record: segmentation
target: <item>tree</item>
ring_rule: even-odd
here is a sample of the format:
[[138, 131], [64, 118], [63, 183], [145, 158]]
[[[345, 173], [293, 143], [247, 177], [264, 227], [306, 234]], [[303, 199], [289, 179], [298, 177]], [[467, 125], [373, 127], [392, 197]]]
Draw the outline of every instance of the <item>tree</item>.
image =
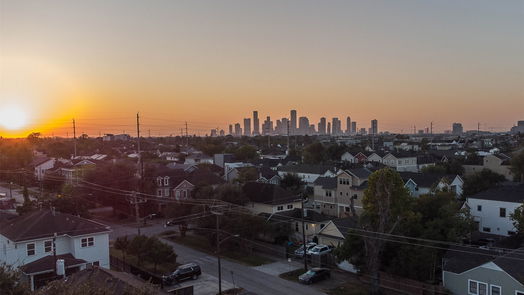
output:
[[370, 175], [367, 188], [362, 202], [364, 211], [361, 217], [361, 227], [371, 233], [364, 235], [364, 243], [367, 257], [366, 266], [371, 275], [371, 294], [380, 294], [380, 276], [381, 256], [385, 242], [382, 238], [381, 234], [390, 234], [394, 232], [400, 222], [412, 214], [411, 208], [412, 198], [405, 187], [402, 179], [398, 173], [388, 168], [383, 168]]
[[239, 161], [247, 161], [256, 159], [258, 155], [257, 153], [257, 149], [254, 147], [250, 145], [243, 145], [234, 152], [235, 159]]
[[22, 215], [31, 211], [35, 209], [35, 207], [33, 201], [30, 200], [28, 191], [27, 187], [24, 186], [23, 191], [23, 195], [24, 201], [22, 205], [17, 207], [16, 210], [19, 215]]
[[22, 282], [20, 272], [14, 270], [11, 266], [4, 264], [0, 264], [0, 294], [15, 295], [27, 295], [31, 294], [30, 290], [28, 286]]
[[[117, 279], [113, 280], [105, 280], [101, 282], [91, 277], [81, 281], [75, 281], [73, 274], [73, 279], [63, 280], [56, 280], [49, 283], [44, 287], [38, 290], [33, 294], [38, 295], [46, 295], [50, 294], [57, 295], [103, 295], [114, 294], [116, 289], [120, 289], [122, 290], [121, 294], [132, 295], [148, 295], [159, 294], [158, 289], [149, 283], [146, 283], [142, 286], [137, 288], [130, 285], [126, 285], [125, 283], [123, 288], [121, 287], [122, 281]], [[118, 288], [117, 285], [121, 285]]]
[[258, 172], [257, 168], [253, 167], [243, 167], [239, 169], [239, 174], [235, 181], [236, 182], [240, 184], [243, 184], [250, 181], [254, 181], [258, 179]]
[[319, 142], [315, 142], [305, 147], [303, 153], [303, 162], [307, 164], [319, 164], [326, 160], [326, 151], [324, 146]]
[[126, 262], [126, 252], [128, 251], [130, 242], [129, 241], [126, 235], [123, 237], [118, 237], [113, 245], [115, 249], [119, 250], [122, 252], [122, 256], [124, 264], [125, 266]]
[[518, 234], [524, 236], [524, 204], [522, 205], [516, 209], [515, 209], [514, 213], [510, 214], [510, 217], [512, 221], [514, 226], [517, 230]]
[[464, 196], [470, 196], [482, 191], [495, 187], [501, 182], [505, 181], [505, 177], [502, 175], [494, 172], [488, 169], [484, 169], [481, 171], [466, 177], [464, 183]]
[[512, 158], [511, 163], [511, 171], [513, 174], [516, 181], [524, 182], [524, 151], [521, 151], [519, 154]]
[[303, 184], [304, 184], [301, 178], [295, 174], [292, 174], [289, 173], [285, 174], [280, 183], [280, 186], [285, 189], [288, 190], [295, 192], [299, 192], [302, 188]]
[[150, 246], [150, 241], [148, 237], [143, 235], [139, 235], [134, 237], [129, 244], [128, 249], [128, 253], [137, 257], [137, 262], [139, 266], [140, 266], [144, 257], [148, 251]]
[[171, 246], [161, 241], [156, 237], [150, 237], [147, 243], [148, 247], [147, 253], [145, 255], [145, 259], [150, 262], [154, 264], [154, 272], [156, 273], [157, 269], [157, 265], [162, 262], [168, 262], [172, 263], [176, 262], [176, 258], [177, 256], [173, 250]]

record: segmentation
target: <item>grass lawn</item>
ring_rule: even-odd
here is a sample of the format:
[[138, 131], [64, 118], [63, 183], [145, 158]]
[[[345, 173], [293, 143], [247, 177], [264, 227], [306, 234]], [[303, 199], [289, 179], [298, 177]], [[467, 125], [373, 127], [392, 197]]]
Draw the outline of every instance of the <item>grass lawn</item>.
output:
[[288, 272], [280, 274], [279, 277], [290, 281], [297, 282], [298, 282], [298, 276], [306, 272], [304, 269], [301, 268]]
[[[130, 264], [134, 266], [148, 271], [152, 273], [160, 274], [165, 274], [174, 271], [178, 267], [179, 263], [162, 263], [157, 265], [157, 271], [154, 270], [154, 264], [153, 264], [142, 259], [142, 262], [140, 266], [138, 266], [138, 259], [135, 255], [126, 254], [126, 263]], [[114, 256], [122, 260], [122, 251], [118, 250], [111, 247], [110, 250], [110, 255]]]
[[[167, 238], [175, 242], [184, 245], [191, 248], [194, 248], [207, 253], [211, 255], [215, 255], [215, 251], [214, 247], [210, 246], [207, 238], [201, 236], [193, 235], [187, 235], [183, 238], [176, 236]], [[261, 256], [253, 254], [251, 255], [244, 253], [236, 251], [222, 251], [222, 257], [234, 260], [248, 266], [258, 266], [274, 262], [274, 261], [268, 258]]]

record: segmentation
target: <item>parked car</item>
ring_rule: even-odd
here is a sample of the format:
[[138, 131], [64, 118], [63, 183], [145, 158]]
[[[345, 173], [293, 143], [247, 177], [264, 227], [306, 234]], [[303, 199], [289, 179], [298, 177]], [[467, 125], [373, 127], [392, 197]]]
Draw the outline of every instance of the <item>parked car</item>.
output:
[[309, 255], [320, 255], [324, 254], [329, 253], [332, 251], [332, 247], [325, 245], [318, 245], [306, 252], [308, 256]]
[[326, 268], [312, 268], [305, 273], [299, 276], [299, 282], [305, 284], [311, 284], [315, 282], [330, 278], [330, 270]]
[[313, 242], [311, 242], [306, 244], [306, 250], [304, 253], [304, 249], [303, 245], [299, 247], [299, 248], [294, 251], [294, 255], [299, 257], [303, 257], [305, 252], [306, 253], [314, 247], [318, 245], [317, 244]]
[[171, 285], [184, 280], [191, 279], [196, 280], [201, 274], [201, 269], [199, 265], [195, 263], [190, 263], [183, 265], [179, 266], [175, 271], [168, 275], [162, 276], [163, 283], [167, 285]]

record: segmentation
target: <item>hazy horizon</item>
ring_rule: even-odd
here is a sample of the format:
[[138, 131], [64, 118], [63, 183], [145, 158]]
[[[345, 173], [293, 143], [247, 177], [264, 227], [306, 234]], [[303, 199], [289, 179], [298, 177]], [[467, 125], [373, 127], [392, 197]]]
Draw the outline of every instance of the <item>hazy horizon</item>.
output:
[[187, 120], [194, 132], [202, 135], [217, 127], [227, 131], [227, 126], [252, 116], [254, 109], [259, 112], [260, 124], [268, 114], [274, 120], [289, 116], [289, 110], [296, 109], [299, 117], [305, 115], [316, 125], [320, 117], [341, 119], [344, 130], [346, 115], [367, 129], [372, 119], [378, 119], [380, 131], [412, 133], [412, 128], [423, 129], [433, 122], [435, 132], [450, 130], [452, 122], [462, 122], [465, 130], [476, 129], [479, 122], [483, 131], [506, 131], [524, 116], [524, 1], [291, 1], [71, 1], [16, 1], [0, 0], [0, 111], [21, 109], [27, 118], [20, 127], [9, 130], [0, 124], [0, 137], [24, 136], [33, 131], [64, 136], [71, 131], [71, 118], [78, 120], [77, 134], [119, 133], [124, 131], [133, 135], [136, 112], [141, 112], [144, 134], [151, 130], [152, 135], [176, 135]]

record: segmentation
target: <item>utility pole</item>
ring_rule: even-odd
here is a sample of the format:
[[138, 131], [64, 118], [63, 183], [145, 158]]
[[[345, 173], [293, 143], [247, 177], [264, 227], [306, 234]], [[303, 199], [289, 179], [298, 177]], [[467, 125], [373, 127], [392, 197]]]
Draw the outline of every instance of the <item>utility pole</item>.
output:
[[185, 124], [186, 140], [186, 146], [189, 146], [189, 142], [188, 129], [188, 124], [186, 120]]
[[480, 135], [480, 122], [478, 122], [477, 127], [477, 134]]
[[142, 163], [141, 154], [140, 135], [140, 122], [139, 113], [137, 113], [136, 118], [137, 136], [137, 144], [138, 162], [138, 175], [141, 180], [142, 178], [142, 174], [143, 170]]
[[58, 274], [57, 267], [57, 263], [56, 246], [56, 241], [57, 233], [55, 232], [53, 236], [52, 242], [53, 252], [54, 268], [55, 272], [55, 276], [59, 275]]
[[433, 134], [433, 122], [431, 122], [430, 125], [430, 134]]
[[77, 156], [77, 150], [76, 133], [76, 123], [74, 117], [72, 121], [73, 127], [74, 143], [74, 158], [78, 157]]
[[216, 216], [216, 252], [218, 268], [218, 280], [219, 290], [218, 295], [222, 294], [221, 273], [221, 268], [220, 247], [220, 243], [219, 230], [220, 232], [219, 225], [219, 216], [224, 214], [222, 213], [224, 212], [210, 210], [212, 211], [210, 212]]
[[304, 206], [305, 200], [305, 194], [303, 194], [302, 197], [302, 206], [301, 210], [302, 214], [302, 228], [303, 246], [303, 250], [304, 256], [303, 254], [304, 260], [304, 268], [306, 272], [308, 270], [307, 263], [306, 243], [305, 224], [305, 214], [304, 210], [305, 210]]
[[144, 203], [145, 203], [145, 200], [143, 199], [139, 199], [136, 192], [133, 192], [132, 195], [130, 202], [131, 205], [134, 205], [135, 211], [135, 216], [137, 227], [137, 231], [138, 235], [141, 235], [140, 224], [139, 205], [139, 204]]

